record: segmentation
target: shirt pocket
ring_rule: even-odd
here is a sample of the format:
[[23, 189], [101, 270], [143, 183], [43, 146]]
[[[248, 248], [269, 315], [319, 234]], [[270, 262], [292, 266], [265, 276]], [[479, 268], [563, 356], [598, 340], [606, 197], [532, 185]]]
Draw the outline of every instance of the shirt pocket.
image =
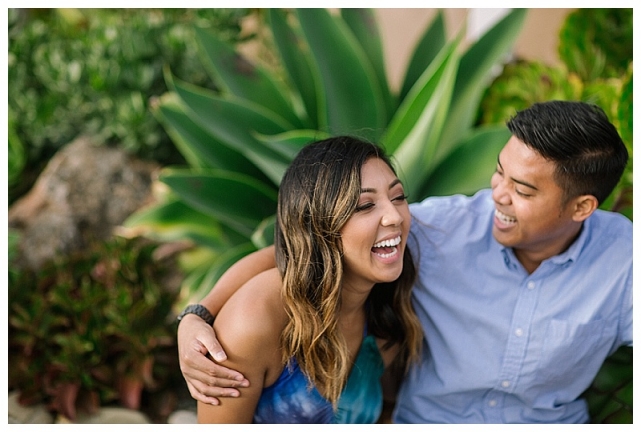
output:
[[539, 383], [545, 386], [545, 382], [552, 388], [563, 388], [580, 392], [591, 383], [607, 355], [616, 337], [616, 322], [612, 320], [596, 320], [584, 323], [552, 319], [549, 324], [544, 340], [538, 367]]

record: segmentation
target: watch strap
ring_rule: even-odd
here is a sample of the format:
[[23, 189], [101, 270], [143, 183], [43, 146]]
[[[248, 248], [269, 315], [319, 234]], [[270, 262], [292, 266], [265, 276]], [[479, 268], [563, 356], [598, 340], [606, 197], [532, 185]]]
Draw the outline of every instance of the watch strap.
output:
[[179, 321], [185, 316], [189, 314], [194, 314], [198, 316], [204, 320], [208, 325], [213, 325], [214, 321], [214, 317], [207, 308], [200, 304], [193, 304], [187, 306], [177, 317], [177, 321]]

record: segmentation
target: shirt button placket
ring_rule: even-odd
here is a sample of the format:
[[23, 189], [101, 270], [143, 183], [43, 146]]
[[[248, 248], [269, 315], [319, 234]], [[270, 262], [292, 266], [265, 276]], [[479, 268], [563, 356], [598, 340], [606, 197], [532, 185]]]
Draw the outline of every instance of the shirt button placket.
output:
[[495, 423], [493, 424], [503, 423], [502, 416], [502, 412], [501, 408], [504, 395], [500, 392], [494, 391], [490, 391], [485, 397], [486, 402], [485, 403], [487, 408], [484, 412], [485, 422], [488, 423]]
[[[514, 319], [511, 325], [511, 334], [508, 338], [504, 360], [498, 383], [498, 388], [504, 395], [512, 392], [521, 371], [524, 354], [527, 346], [527, 337], [536, 303], [537, 291], [536, 292], [537, 282], [530, 280], [521, 285], [521, 291], [514, 310]], [[495, 393], [488, 401], [488, 408], [498, 408], [499, 405], [497, 396]], [[487, 413], [497, 421], [500, 411], [489, 410]]]

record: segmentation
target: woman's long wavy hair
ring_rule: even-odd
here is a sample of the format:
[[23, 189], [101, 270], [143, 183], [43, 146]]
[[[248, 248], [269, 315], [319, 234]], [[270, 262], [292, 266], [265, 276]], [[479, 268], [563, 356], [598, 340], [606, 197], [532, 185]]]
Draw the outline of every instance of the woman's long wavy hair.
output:
[[[288, 168], [280, 184], [275, 234], [276, 262], [283, 280], [283, 297], [286, 310], [290, 319], [281, 338], [284, 362], [295, 357], [301, 369], [324, 397], [333, 403], [335, 407], [347, 380], [350, 369], [350, 358], [346, 343], [338, 327], [338, 315], [341, 305], [341, 291], [343, 272], [341, 229], [354, 213], [360, 196], [361, 184], [361, 167], [370, 158], [380, 158], [394, 171], [389, 160], [380, 147], [349, 136], [342, 136], [315, 142], [303, 148]], [[378, 337], [385, 339], [388, 345], [399, 344], [401, 348], [396, 364], [405, 370], [409, 362], [418, 358], [422, 339], [421, 327], [411, 305], [410, 295], [416, 272], [409, 250], [405, 248], [403, 272], [397, 281], [375, 285], [368, 299], [367, 306], [368, 331]]]

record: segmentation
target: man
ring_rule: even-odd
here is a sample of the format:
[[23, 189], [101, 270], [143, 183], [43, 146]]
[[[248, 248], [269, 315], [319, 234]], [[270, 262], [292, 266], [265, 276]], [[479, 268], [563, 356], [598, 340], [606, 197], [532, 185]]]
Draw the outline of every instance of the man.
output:
[[[553, 101], [534, 105], [507, 122], [512, 136], [498, 156], [490, 190], [483, 190], [472, 196], [433, 197], [411, 206], [413, 221], [408, 245], [418, 265], [419, 275], [413, 291], [414, 306], [425, 332], [422, 363], [412, 368], [400, 387], [393, 419], [396, 423], [583, 423], [589, 421], [587, 405], [579, 396], [590, 385], [604, 360], [620, 346], [632, 344], [632, 223], [622, 215], [597, 209], [619, 181], [629, 156], [614, 126], [598, 107], [580, 102]], [[244, 386], [247, 382], [212, 378], [216, 376], [231, 378], [239, 375], [203, 359], [207, 349], [215, 356], [220, 349], [209, 326], [189, 313], [179, 329], [180, 364], [194, 398], [215, 402], [204, 395], [231, 395], [237, 389], [208, 388], [210, 384], [219, 387]], [[238, 264], [228, 278], [219, 280], [220, 292], [213, 290], [201, 303], [214, 313], [242, 280], [274, 264], [270, 251], [260, 251]]]

